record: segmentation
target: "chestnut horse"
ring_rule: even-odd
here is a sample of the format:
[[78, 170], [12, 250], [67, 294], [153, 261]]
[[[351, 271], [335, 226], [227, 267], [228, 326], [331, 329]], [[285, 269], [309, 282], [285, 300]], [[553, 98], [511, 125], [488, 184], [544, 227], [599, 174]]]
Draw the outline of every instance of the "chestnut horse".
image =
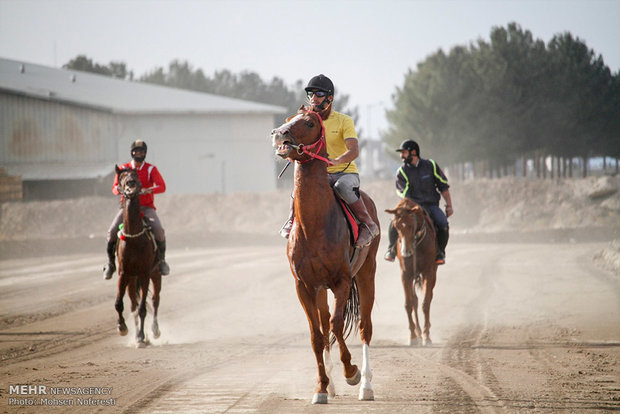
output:
[[[308, 111], [302, 106], [296, 115], [286, 123], [272, 131], [271, 136], [276, 155], [295, 162], [294, 187], [294, 223], [287, 243], [287, 254], [296, 286], [298, 297], [308, 319], [311, 336], [311, 342], [318, 368], [318, 382], [312, 402], [324, 404], [336, 393], [328, 375], [331, 369], [329, 333], [330, 329], [338, 344], [345, 377], [350, 386], [360, 383], [359, 400], [371, 400], [375, 397], [370, 383], [372, 375], [369, 360], [369, 347], [372, 335], [371, 313], [374, 301], [375, 289], [374, 284], [379, 237], [375, 238], [370, 245], [356, 250], [351, 243], [348, 225], [338, 200], [328, 181], [325, 134], [322, 118], [315, 112]], [[362, 370], [351, 363], [351, 355], [345, 343], [345, 334], [358, 322], [362, 345]], [[367, 194], [359, 192], [371, 216], [379, 226], [375, 204]], [[327, 297], [327, 288], [335, 295], [331, 318]]]
[[131, 311], [135, 312], [138, 308], [139, 324], [136, 318], [136, 345], [141, 348], [146, 346], [144, 324], [147, 311], [146, 305], [149, 285], [152, 281], [153, 291], [152, 301], [153, 309], [153, 315], [152, 332], [155, 339], [160, 336], [157, 318], [161, 286], [161, 276], [158, 266], [159, 260], [152, 234], [144, 225], [141, 212], [139, 197], [142, 186], [136, 170], [132, 169], [120, 169], [116, 165], [116, 173], [119, 178], [118, 190], [122, 194], [123, 214], [123, 225], [117, 246], [118, 268], [119, 279], [115, 307], [119, 317], [117, 327], [121, 336], [125, 336], [128, 330], [123, 317], [123, 297], [126, 289], [131, 302]]
[[[394, 209], [385, 211], [393, 215], [393, 224], [399, 235], [396, 248], [401, 270], [401, 274], [405, 295], [405, 308], [409, 324], [410, 334], [410, 345], [419, 344], [421, 338], [423, 346], [432, 344], [430, 336], [430, 308], [433, 295], [433, 291], [436, 281], [437, 265], [435, 260], [436, 256], [436, 237], [434, 227], [430, 218], [419, 205], [409, 198], [403, 198]], [[422, 308], [424, 315], [424, 329], [421, 333], [418, 317], [418, 298], [416, 294], [416, 288], [420, 289], [423, 295]]]

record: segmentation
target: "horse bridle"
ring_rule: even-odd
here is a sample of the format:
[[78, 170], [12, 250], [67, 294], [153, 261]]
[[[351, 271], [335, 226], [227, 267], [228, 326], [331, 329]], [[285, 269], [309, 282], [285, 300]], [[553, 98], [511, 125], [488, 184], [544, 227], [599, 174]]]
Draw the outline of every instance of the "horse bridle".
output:
[[[129, 192], [126, 185], [128, 181], [122, 182], [119, 176], [119, 181], [123, 184], [120, 192], [122, 196], [123, 196], [125, 200], [129, 199], [137, 194], [138, 198], [140, 194], [140, 191], [134, 192]], [[121, 235], [120, 236], [121, 240], [124, 240], [126, 238], [136, 238], [141, 236], [149, 229], [143, 224], [142, 229], [139, 233], [133, 234], [126, 234], [124, 227], [120, 230]], [[137, 178], [138, 187], [142, 186], [141, 182]], [[129, 173], [129, 170], [125, 170], [124, 172]]]
[[[307, 145], [291, 143], [289, 146], [295, 149], [299, 155], [308, 155], [311, 159], [303, 160], [297, 160], [298, 163], [305, 163], [313, 160], [318, 159], [324, 162], [329, 165], [330, 163], [328, 159], [318, 154], [326, 144], [325, 135], [325, 129], [323, 121], [319, 113], [314, 111], [308, 111], [305, 113], [314, 114], [319, 119], [321, 126], [321, 133], [319, 138], [312, 144]], [[297, 141], [290, 131], [286, 131], [293, 142], [297, 142]], [[315, 152], [311, 152], [317, 145], [318, 147]]]
[[[121, 191], [120, 192], [123, 197], [128, 198], [132, 197], [135, 193], [134, 192], [130, 192], [126, 185], [129, 181], [129, 180], [122, 183]], [[124, 173], [129, 173], [129, 170], [124, 170], [126, 171], [121, 172], [121, 176]], [[141, 187], [141, 184], [139, 180], [140, 179], [136, 180], [139, 186]], [[119, 183], [121, 180], [119, 176], [119, 178]], [[139, 195], [139, 190], [138, 193]]]
[[[427, 232], [427, 224], [424, 218], [423, 219], [422, 226], [422, 230], [416, 232], [413, 239], [411, 248], [412, 254], [415, 254], [415, 251], [420, 244], [421, 244], [425, 237]], [[401, 236], [401, 240], [405, 238]], [[405, 256], [408, 257], [410, 256]]]

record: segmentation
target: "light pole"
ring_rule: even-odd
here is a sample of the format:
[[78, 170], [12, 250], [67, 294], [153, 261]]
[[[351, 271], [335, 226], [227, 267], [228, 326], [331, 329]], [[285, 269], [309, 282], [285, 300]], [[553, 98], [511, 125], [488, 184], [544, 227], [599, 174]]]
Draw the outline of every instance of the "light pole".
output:
[[[371, 139], [373, 136], [371, 126], [372, 112], [372, 108], [378, 106], [383, 106], [383, 101], [379, 101], [371, 104], [367, 104], [367, 114], [368, 120], [367, 118], [368, 130], [368, 134], [367, 138]], [[375, 138], [378, 138], [378, 132], [377, 135]]]

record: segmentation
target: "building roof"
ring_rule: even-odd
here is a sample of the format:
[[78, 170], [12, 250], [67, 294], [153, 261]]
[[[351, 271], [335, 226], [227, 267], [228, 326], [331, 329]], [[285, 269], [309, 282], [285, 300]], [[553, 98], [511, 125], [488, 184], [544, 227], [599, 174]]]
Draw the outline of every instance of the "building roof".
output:
[[199, 113], [210, 114], [278, 114], [286, 112], [287, 108], [226, 97], [119, 79], [91, 73], [55, 68], [8, 59], [0, 58], [0, 89], [13, 93], [52, 101], [56, 101], [97, 108], [117, 113], [132, 114], [160, 114], [164, 113], [177, 114]]

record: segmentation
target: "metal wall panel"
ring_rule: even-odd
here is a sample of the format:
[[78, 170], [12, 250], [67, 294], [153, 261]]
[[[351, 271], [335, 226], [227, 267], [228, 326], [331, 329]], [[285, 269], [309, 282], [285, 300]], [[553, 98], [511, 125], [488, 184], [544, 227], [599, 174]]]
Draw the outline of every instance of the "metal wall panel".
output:
[[269, 136], [273, 126], [273, 119], [271, 115], [230, 114], [188, 115], [137, 115], [125, 117], [119, 143], [119, 161], [129, 160], [129, 146], [134, 139], [143, 139], [148, 145], [147, 161], [156, 165], [167, 183], [167, 194], [194, 193], [266, 192], [276, 190], [276, 178], [275, 157]]
[[77, 106], [53, 102], [0, 92], [0, 165], [9, 165], [19, 163], [105, 162], [115, 159], [117, 151], [116, 145], [119, 127], [118, 116], [110, 113]]

